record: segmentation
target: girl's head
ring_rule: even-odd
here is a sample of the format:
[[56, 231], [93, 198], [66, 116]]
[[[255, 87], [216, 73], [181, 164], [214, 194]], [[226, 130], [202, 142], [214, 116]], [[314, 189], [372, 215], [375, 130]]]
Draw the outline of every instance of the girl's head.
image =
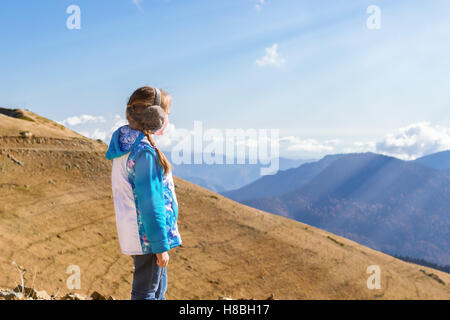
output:
[[[142, 131], [147, 137], [152, 146], [155, 147], [159, 157], [159, 162], [164, 171], [165, 174], [169, 172], [170, 168], [170, 164], [162, 152], [156, 147], [151, 135], [152, 134], [162, 134], [168, 123], [168, 115], [170, 111], [171, 102], [171, 98], [169, 94], [162, 90], [159, 90], [159, 95], [156, 89], [148, 86], [137, 89], [131, 96], [127, 104], [126, 117], [131, 128]], [[159, 105], [160, 107], [155, 107], [155, 105]]]

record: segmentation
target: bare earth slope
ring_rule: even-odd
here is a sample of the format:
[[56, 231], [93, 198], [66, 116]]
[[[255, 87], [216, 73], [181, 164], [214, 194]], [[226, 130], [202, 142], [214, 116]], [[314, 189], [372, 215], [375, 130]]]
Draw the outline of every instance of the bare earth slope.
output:
[[[176, 179], [176, 189], [180, 207], [179, 225], [184, 245], [172, 250], [168, 272], [169, 282], [167, 299], [216, 299], [220, 296], [263, 299], [273, 294], [276, 299], [450, 299], [450, 275], [436, 270], [404, 262], [346, 239], [304, 224], [247, 207], [183, 180]], [[94, 290], [122, 299], [129, 299], [132, 277], [132, 259], [121, 254], [117, 239], [110, 181], [111, 163], [103, 157], [108, 146], [100, 142], [91, 140], [31, 112], [20, 110], [14, 112], [0, 109], [0, 287], [13, 288], [19, 283], [19, 275], [12, 262], [25, 268], [26, 285], [31, 286], [34, 278], [34, 287], [52, 294], [73, 291], [88, 295]], [[81, 268], [81, 290], [70, 290], [66, 288], [67, 269], [72, 264]], [[381, 270], [381, 290], [368, 290], [366, 283], [369, 276], [365, 271], [369, 265], [378, 265]]]

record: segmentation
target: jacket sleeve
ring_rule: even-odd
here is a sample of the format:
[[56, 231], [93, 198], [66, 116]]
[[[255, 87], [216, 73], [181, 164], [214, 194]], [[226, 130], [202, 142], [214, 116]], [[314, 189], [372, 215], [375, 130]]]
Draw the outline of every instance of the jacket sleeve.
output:
[[145, 232], [150, 243], [150, 246], [153, 253], [161, 253], [170, 250], [168, 242], [166, 227], [166, 217], [164, 196], [163, 187], [163, 176], [162, 171], [157, 161], [157, 155], [150, 151], [143, 151], [137, 156], [135, 164], [135, 189], [138, 205], [141, 212], [141, 216]]

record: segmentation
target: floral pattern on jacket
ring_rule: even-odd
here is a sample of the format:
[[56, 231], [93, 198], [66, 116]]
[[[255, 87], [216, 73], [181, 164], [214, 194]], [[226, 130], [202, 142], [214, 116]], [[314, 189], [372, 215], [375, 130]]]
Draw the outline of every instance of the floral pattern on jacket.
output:
[[[176, 196], [172, 174], [171, 172], [163, 176], [163, 184], [164, 200], [166, 216], [166, 226], [167, 238], [170, 249], [171, 248], [181, 245], [181, 237], [177, 227], [178, 210], [178, 204]], [[148, 148], [154, 148], [147, 143], [141, 141], [137, 147], [133, 149], [128, 158], [127, 163], [128, 180], [131, 184], [137, 212], [137, 219], [140, 241], [142, 248], [143, 254], [151, 253], [150, 243], [144, 229], [143, 221], [141, 213], [138, 207], [138, 205], [135, 188], [135, 160], [140, 151], [142, 151]], [[135, 143], [130, 140], [131, 144]]]

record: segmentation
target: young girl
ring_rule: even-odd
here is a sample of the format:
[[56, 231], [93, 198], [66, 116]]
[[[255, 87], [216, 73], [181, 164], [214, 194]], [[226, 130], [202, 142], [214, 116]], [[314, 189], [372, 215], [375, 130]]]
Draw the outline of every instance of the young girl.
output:
[[112, 187], [118, 235], [121, 249], [124, 254], [132, 256], [134, 261], [134, 272], [131, 300], [165, 300], [164, 296], [167, 286], [167, 273], [166, 269], [169, 259], [168, 251], [181, 244], [181, 240], [177, 225], [178, 207], [170, 165], [163, 153], [155, 145], [152, 135], [162, 135], [168, 123], [168, 116], [171, 104], [171, 97], [162, 90], [150, 87], [143, 87], [136, 90], [130, 97], [126, 111], [126, 116], [129, 124], [121, 127], [114, 132], [105, 158], [112, 160]]

